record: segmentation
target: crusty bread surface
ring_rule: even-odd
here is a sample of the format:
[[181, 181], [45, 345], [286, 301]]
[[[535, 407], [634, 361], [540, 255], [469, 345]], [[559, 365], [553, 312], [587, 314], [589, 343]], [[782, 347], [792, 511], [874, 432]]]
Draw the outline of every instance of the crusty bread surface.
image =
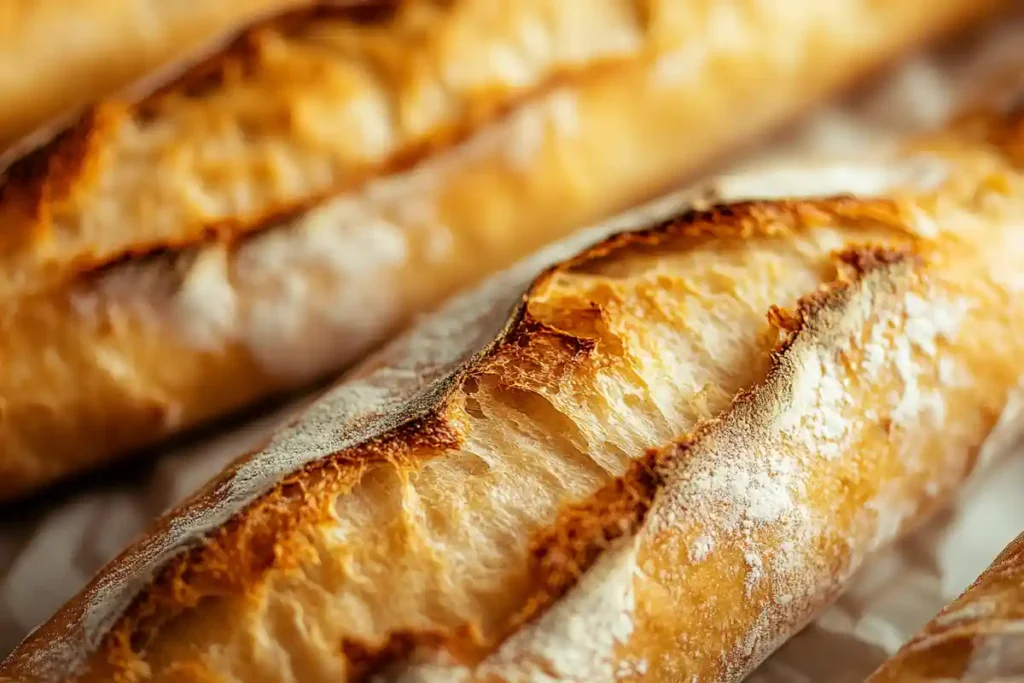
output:
[[0, 189], [0, 297], [4, 301], [0, 356], [18, 359], [0, 369], [0, 498], [11, 498], [259, 399], [336, 371], [444, 296], [554, 239], [655, 192], [722, 150], [782, 120], [916, 43], [994, 9], [998, 2], [844, 0], [840, 2], [739, 2], [590, 0], [412, 1], [297, 12], [257, 26], [220, 54], [137, 102], [103, 101], [49, 144], [13, 162]]
[[309, 4], [312, 0], [175, 0], [161, 3], [141, 0], [0, 0], [0, 103], [0, 149], [72, 109], [112, 93], [145, 76], [150, 70], [168, 66], [174, 59], [185, 58], [225, 32], [235, 32], [241, 25], [272, 11]]
[[961, 596], [947, 606], [896, 654], [873, 674], [868, 683], [923, 683], [927, 681], [956, 681], [960, 683], [988, 683], [992, 681], [1015, 681], [1024, 679], [1024, 534], [1011, 543]]
[[[265, 447], [239, 460], [103, 570], [81, 594], [25, 640], [0, 669], [13, 680], [282, 681], [736, 681], [834, 599], [866, 558], [941, 506], [975, 466], [976, 455], [1024, 371], [1024, 313], [1019, 256], [1024, 190], [1020, 151], [1024, 119], [976, 116], [949, 135], [871, 164], [781, 169], [762, 179], [728, 178], [693, 196], [675, 197], [551, 247], [451, 302], [366, 362], [273, 436]], [[748, 202], [718, 203], [737, 194], [757, 196]]]

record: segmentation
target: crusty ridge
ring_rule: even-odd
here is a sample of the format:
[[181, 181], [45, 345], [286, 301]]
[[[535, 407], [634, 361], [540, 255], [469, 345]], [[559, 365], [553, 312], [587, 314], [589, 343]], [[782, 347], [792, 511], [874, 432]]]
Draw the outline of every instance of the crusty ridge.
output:
[[[904, 26], [908, 42], [990, 12], [1007, 0], [987, 0], [960, 6], [958, 0], [946, 0], [919, 30], [905, 26], [916, 11], [895, 3], [883, 7], [864, 1], [819, 12], [786, 13], [787, 46], [772, 39], [761, 45], [754, 37], [777, 31], [774, 8], [755, 3], [732, 6], [697, 2], [682, 8], [667, 0], [532, 0], [525, 2], [407, 0], [293, 13], [255, 26], [220, 54], [138, 102], [112, 99], [100, 103], [56, 141], [14, 164], [0, 190], [0, 242], [6, 252], [0, 293], [34, 292], [124, 257], [215, 240], [228, 240], [261, 229], [368, 180], [402, 170], [484, 128], [498, 118], [543, 100], [556, 127], [573, 128], [572, 98], [554, 95], [626, 71], [658, 76], [663, 61], [675, 70], [704, 67], [705, 38], [719, 31], [746, 45], [736, 56], [784, 79], [813, 68], [787, 63], [795, 44], [809, 52], [821, 33], [861, 21], [878, 54], [856, 54], [848, 80], [879, 65], [875, 63], [901, 44], [885, 34], [890, 24]], [[690, 170], [710, 148], [672, 168], [652, 173], [652, 186]], [[781, 118], [780, 104], [768, 101], [749, 132]], [[537, 131], [525, 131], [517, 156], [532, 146]], [[733, 69], [728, 53], [710, 69]], [[823, 82], [813, 87], [821, 92], [844, 84]], [[722, 107], [713, 99], [693, 109]], [[657, 187], [636, 190], [630, 201]], [[480, 52], [481, 59], [465, 60], [464, 55]]]
[[[516, 59], [516, 24], [484, 21], [487, 10], [466, 0], [455, 3], [413, 0], [359, 5], [325, 3], [314, 9], [299, 9], [265, 21], [244, 32], [223, 51], [134, 103], [113, 99], [93, 105], [82, 118], [46, 144], [12, 163], [0, 179], [0, 220], [6, 226], [0, 239], [8, 256], [0, 292], [31, 291], [123, 258], [215, 240], [227, 240], [264, 228], [367, 180], [407, 169], [428, 156], [449, 147], [516, 107], [564, 84], [606, 74], [616, 64], [638, 59], [643, 38], [641, 3], [631, 0], [601, 0], [601, 7], [578, 3], [525, 3], [510, 10], [513, 19], [520, 10], [542, 32], [532, 40], [552, 40], [578, 24], [591, 30], [587, 44], [567, 44], [564, 50], [583, 52], [562, 55], [555, 43], [536, 64], [524, 61], [514, 79], [490, 64], [478, 68], [466, 63], [455, 48], [481, 42]], [[118, 217], [136, 224], [125, 230], [103, 213], [112, 199], [126, 212]], [[332, 134], [321, 140], [326, 125], [361, 131], [359, 136]], [[163, 184], [153, 176], [180, 174], [180, 178]], [[133, 175], [140, 162], [148, 167], [144, 176]], [[446, 98], [427, 107], [420, 99]], [[236, 188], [223, 179], [235, 173]], [[204, 150], [219, 150], [208, 160]]]
[[[763, 412], [764, 396], [767, 385], [775, 391], [794, 380], [789, 350], [799, 339], [821, 334], [833, 325], [837, 313], [850, 306], [864, 280], [872, 276], [895, 279], [896, 273], [921, 265], [921, 256], [908, 248], [893, 249], [867, 246], [837, 253], [838, 278], [823, 288], [800, 298], [792, 313], [773, 308], [769, 318], [779, 334], [764, 386], [740, 392], [733, 400], [730, 412], [703, 423], [671, 445], [652, 449], [631, 464], [626, 473], [610, 481], [586, 499], [566, 505], [550, 526], [533, 531], [529, 547], [531, 580], [536, 589], [505, 626], [505, 639], [484, 643], [473, 640], [473, 632], [449, 634], [447, 640], [435, 633], [392, 632], [384, 643], [371, 646], [345, 641], [341, 649], [354, 663], [350, 681], [371, 681], [373, 675], [395, 675], [394, 665], [409, 660], [418, 649], [443, 648], [461, 664], [480, 668], [487, 672], [487, 657], [496, 655], [511, 635], [528, 627], [568, 594], [588, 571], [622, 539], [631, 539], [641, 532], [658, 497], [672, 479], [671, 469], [701, 448], [705, 439], [721, 429], [734, 413]], [[613, 239], [579, 256], [582, 261], [614, 254]], [[645, 240], [657, 240], [658, 227], [642, 235]], [[750, 670], [749, 662], [744, 662], [741, 671]]]
[[[544, 363], [573, 362], [593, 350], [592, 342], [533, 319], [527, 309], [528, 294], [522, 299], [497, 338], [490, 337], [474, 361], [462, 363], [453, 374], [437, 376], [418, 399], [411, 402], [392, 432], [375, 431], [368, 442], [345, 449], [294, 472], [192, 549], [168, 561], [103, 641], [110, 657], [130, 669], [134, 655], [173, 615], [200, 605], [204, 597], [248, 591], [268, 571], [300, 558], [287, 539], [303, 528], [330, 519], [329, 503], [338, 492], [350, 489], [373, 462], [401, 463], [424, 447], [444, 449], [456, 446], [461, 438], [459, 425], [450, 423], [445, 406], [455, 388], [490, 358], [501, 358], [503, 349], [528, 350], [532, 341], [542, 336], [557, 341]], [[904, 223], [899, 205], [889, 200], [867, 201], [842, 198], [828, 201], [751, 202], [693, 211], [650, 229], [619, 234], [550, 269], [529, 286], [532, 293], [563, 271], [579, 269], [633, 248], [654, 248], [673, 239], [750, 239], [757, 235], [782, 237], [807, 226], [835, 220], [885, 224], [888, 230], [902, 233]], [[510, 630], [529, 621], [570, 588], [612, 538], [637, 530], [657, 488], [659, 460], [668, 456], [653, 453], [628, 473], [612, 481], [589, 500], [567, 509], [550, 529], [538, 531], [534, 545], [538, 592], [510, 622]], [[391, 663], [389, 659], [422, 642], [419, 634], [397, 634], [385, 644], [344, 643], [342, 649], [360, 663], [358, 671], [372, 672]], [[452, 650], [477, 660], [497, 644], [478, 643], [471, 633], [463, 633], [458, 641], [451, 641], [453, 634], [424, 634], [431, 643], [443, 639]], [[773, 321], [787, 320], [793, 334], [805, 314], [829, 299], [824, 291], [808, 297], [793, 318], [772, 313]], [[204, 507], [223, 494], [232, 472], [205, 488], [188, 507]], [[845, 260], [867, 270], [875, 265], [879, 251], [853, 252]], [[567, 552], [556, 549], [568, 541]], [[86, 607], [78, 603], [71, 611]]]

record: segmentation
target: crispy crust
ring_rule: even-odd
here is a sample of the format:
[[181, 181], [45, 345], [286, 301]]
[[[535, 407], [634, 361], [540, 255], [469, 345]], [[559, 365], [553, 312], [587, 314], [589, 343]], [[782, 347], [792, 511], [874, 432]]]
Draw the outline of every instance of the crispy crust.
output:
[[[795, 369], [810, 348], [845, 349], [841, 340], [858, 328], [841, 321], [866, 306], [882, 310], [931, 267], [936, 244], [914, 232], [915, 215], [935, 202], [926, 195], [909, 203], [904, 199], [749, 202], [692, 211], [651, 228], [617, 234], [551, 266], [530, 282], [521, 298], [514, 289], [500, 293], [485, 331], [449, 365], [442, 363], [413, 383], [412, 395], [382, 412], [340, 423], [340, 447], [321, 451], [317, 445], [302, 464], [248, 500], [228, 493], [249, 467], [302, 434], [303, 417], [264, 451], [248, 456], [158, 525], [149, 539], [174, 538], [156, 557], [142, 546], [125, 552], [90, 588], [26, 641], [5, 664], [5, 674], [46, 677], [37, 655], [49, 641], [76, 643], [74, 657], [89, 655], [90, 677], [116, 674], [130, 680], [141, 656], [177, 618], [209, 608], [210, 601], [262, 592], [271, 575], [281, 575], [311, 558], [306, 530], [332, 522], [334, 499], [351, 491], [375, 464], [387, 463], [400, 471], [419, 469], [426, 458], [442, 458], [466, 445], [469, 426], [459, 418], [467, 384], [493, 370], [503, 386], [526, 389], [568, 381], [574, 371], [600, 367], [599, 342], [579, 330], [608, 323], [613, 314], [594, 301], [584, 323], [560, 322], [559, 309], [538, 314], [542, 293], [570, 274], [586, 274], [613, 267], [631, 255], [691, 250], [708, 243], [757, 244], [761, 238], [784, 242], [825, 225], [869, 226], [887, 239], [885, 246], [851, 245], [836, 254], [836, 279], [802, 297], [791, 312], [776, 305], [768, 314], [777, 336], [767, 376], [755, 389], [739, 392], [726, 414], [703, 423], [672, 445], [653, 450], [580, 501], [566, 504], [550, 523], [529, 530], [525, 590], [502, 624], [483, 633], [469, 621], [454, 630], [395, 630], [376, 643], [349, 637], [338, 644], [338, 655], [348, 660], [349, 681], [385, 674], [430, 650], [446, 652], [449, 667], [487, 667], [519, 635], [545, 619], [619, 542], [654, 532], [663, 522], [648, 521], [653, 506], [673, 495], [674, 471], [691, 460], [700, 460], [738, 421], [764, 419], [769, 405], [796, 391]], [[949, 181], [943, 200], [978, 211], [979, 192], [990, 185], [995, 161], [981, 153], [976, 159], [949, 159], [965, 168], [964, 178]], [[721, 661], [705, 672], [721, 680], [732, 680], [747, 671], [773, 647], [770, 642]], [[864, 540], [865, 549], [835, 559], [831, 572], [840, 581], [803, 610], [819, 609], [857, 566], [859, 553], [874, 546]], [[175, 519], [192, 519], [213, 508], [229, 516], [208, 531], [200, 524], [187, 534], [167, 536]], [[81, 632], [100, 592], [116, 607], [110, 618], [100, 615], [101, 641]], [[949, 486], [973, 469], [973, 451], [965, 449], [948, 468]], [[939, 501], [917, 500], [889, 535], [916, 522]], [[407, 348], [401, 343], [354, 375], [356, 380], [387, 371], [388, 359]], [[783, 633], [808, 617], [806, 610], [777, 616]], [[457, 319], [458, 302], [446, 314]], [[872, 305], [865, 292], [882, 298]]]
[[[328, 520], [331, 500], [353, 487], [367, 467], [380, 461], [401, 464], [417, 451], [448, 451], [462, 444], [459, 425], [451, 422], [450, 401], [463, 382], [489, 364], [505, 365], [506, 358], [532, 361], [556, 375], [561, 364], [581, 361], [594, 350], [593, 341], [537, 323], [526, 310], [532, 294], [558, 273], [572, 270], [636, 247], [653, 248], [675, 239], [709, 240], [716, 238], [738, 239], [785, 234], [833, 218], [874, 221], [881, 217], [893, 228], [903, 230], [895, 204], [842, 198], [828, 201], [746, 202], [690, 212], [648, 229], [619, 233], [548, 269], [533, 282], [495, 338], [452, 373], [440, 376], [423, 394], [429, 398], [412, 402], [416, 408], [395, 418], [400, 426], [296, 471], [186, 555], [175, 558], [136, 601], [107, 642], [117, 643], [108, 656], [114, 661], [131, 661], [164, 622], [212, 595], [253, 590], [269, 570], [302, 556], [301, 544], [291, 547], [289, 531]], [[550, 529], [539, 530], [533, 543], [537, 592], [510, 623], [509, 632], [523, 625], [563, 595], [616, 537], [633, 533], [641, 525], [660, 480], [656, 472], [663, 455], [652, 454], [584, 502], [566, 509]], [[374, 671], [392, 662], [375, 660], [409, 650], [416, 639], [401, 631], [391, 641], [360, 651], [361, 670]], [[879, 263], [912, 259], [910, 254], [875, 250], [855, 251], [841, 257], [866, 270]], [[796, 318], [828, 307], [828, 291], [812, 294], [802, 301]], [[446, 642], [449, 651], [478, 653], [496, 643]], [[205, 486], [205, 492], [218, 491], [233, 474]], [[556, 350], [534, 342], [555, 336]], [[297, 517], [294, 500], [309, 516]], [[426, 641], [436, 642], [437, 634], [423, 634]], [[515, 368], [509, 368], [507, 381], [514, 382]], [[345, 642], [343, 650], [355, 649]]]

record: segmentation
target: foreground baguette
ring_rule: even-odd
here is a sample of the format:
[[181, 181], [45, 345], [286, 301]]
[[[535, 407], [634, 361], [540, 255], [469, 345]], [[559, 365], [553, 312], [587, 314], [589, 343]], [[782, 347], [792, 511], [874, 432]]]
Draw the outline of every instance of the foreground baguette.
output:
[[[237, 462], [103, 570], [81, 594], [25, 640], [0, 668], [13, 680], [390, 681], [736, 681], [834, 599], [868, 556], [939, 507], [963, 481], [1024, 368], [1024, 311], [1018, 250], [1024, 181], [1017, 167], [1023, 122], [979, 119], [964, 127], [963, 138], [942, 140], [877, 165], [783, 170], [763, 178], [774, 194], [813, 195], [846, 188], [862, 197], [749, 201], [681, 212], [678, 196], [550, 248], [454, 301], [354, 371], [271, 438], [266, 447]], [[756, 181], [725, 179], [712, 190], [719, 195], [758, 194]]]
[[186, 56], [223, 32], [237, 30], [239, 24], [275, 10], [307, 4], [312, 0], [176, 0], [172, 2], [151, 2], [144, 0], [1, 0], [0, 5], [0, 103], [0, 149], [44, 123], [88, 101], [92, 101], [126, 85], [174, 59]]
[[927, 681], [954, 681], [960, 683], [987, 683], [991, 681], [1015, 681], [1024, 679], [1024, 534], [1009, 545], [962, 595], [946, 607], [893, 657], [889, 660], [869, 679], [870, 683], [917, 683]]
[[259, 26], [222, 53], [139, 103], [103, 102], [53, 143], [13, 164], [0, 191], [0, 298], [3, 302], [0, 357], [14, 360], [0, 368], [0, 499], [17, 495], [268, 395], [335, 371], [454, 290], [571, 230], [650, 195], [727, 147], [790, 116], [910, 45], [993, 9], [998, 3], [959, 0], [819, 3], [715, 3], [656, 0], [643, 6], [624, 0], [467, 0], [445, 3], [411, 0], [401, 3], [295, 13]]

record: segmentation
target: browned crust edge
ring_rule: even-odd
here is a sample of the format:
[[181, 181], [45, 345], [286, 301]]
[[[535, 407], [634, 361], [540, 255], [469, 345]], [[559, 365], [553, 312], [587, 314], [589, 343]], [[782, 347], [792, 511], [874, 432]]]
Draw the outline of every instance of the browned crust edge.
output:
[[[108, 132], [125, 116], [152, 116], [171, 95], [199, 96], [223, 83], [228, 72], [245, 72], [253, 63], [268, 30], [291, 30], [305, 22], [328, 18], [380, 25], [391, 20], [406, 0], [320, 0], [311, 7], [296, 8], [253, 23], [215, 53], [191, 65], [166, 82], [160, 83], [133, 99], [112, 97], [86, 107], [81, 116], [47, 141], [0, 168], [0, 206], [7, 203], [15, 207], [13, 214], [24, 218], [29, 227], [24, 231], [0, 231], [0, 248], [13, 249], [47, 234], [52, 207], [69, 197], [88, 175]], [[373, 180], [410, 170], [428, 158], [454, 148], [482, 128], [494, 124], [531, 101], [563, 86], [578, 86], [633, 63], [637, 58], [598, 59], [580, 66], [558, 68], [534, 86], [518, 90], [493, 90], [489, 99], [470, 112], [465, 119], [431, 132], [428, 137], [410, 143], [379, 164], [369, 165], [345, 183], [299, 201], [269, 208], [261, 216], [225, 219], [207, 224], [181, 239], [136, 243], [105, 259], [85, 253], [70, 265], [66, 280], [139, 258], [214, 242], [230, 242], [273, 227], [339, 194], [356, 189]], [[876, 77], [883, 67], [879, 63], [835, 90], [849, 90]], [[1008, 140], [1009, 148], [1024, 148], [1024, 129]], [[968, 26], [982, 25], [988, 16], [973, 16]], [[638, 21], [642, 24], [651, 21], [638, 6]], [[947, 37], [957, 32], [953, 26], [935, 37]], [[1020, 149], [1018, 159], [1024, 164], [1024, 149]], [[638, 59], [649, 58], [643, 52]]]
[[[723, 421], [720, 417], [705, 422], [667, 448], [649, 450], [623, 475], [612, 480], [586, 499], [564, 506], [552, 525], [533, 532], [529, 552], [531, 583], [536, 590], [511, 618], [502, 630], [506, 638], [542, 615], [573, 588], [581, 578], [618, 539], [636, 534], [642, 527], [658, 493], [665, 486], [667, 470], [677, 461], [687, 458], [706, 434], [714, 430]], [[899, 265], [921, 265], [922, 255], [909, 248], [893, 248], [869, 245], [845, 250], [834, 255], [838, 269], [837, 278], [822, 288], [801, 298], [791, 313], [774, 307], [768, 321], [774, 323], [773, 313], [788, 321], [771, 353], [772, 365], [769, 374], [778, 372], [783, 356], [804, 333], [812, 333], [813, 321], [846, 303], [854, 287], [868, 274]], [[369, 644], [347, 640], [342, 643], [342, 652], [355, 658], [350, 680], [354, 683], [364, 683], [403, 660], [418, 649], [442, 648], [463, 664], [476, 664], [497, 648], [501, 642], [482, 643], [467, 631], [445, 637], [435, 632], [421, 633], [402, 631], [391, 634], [383, 643]], [[754, 398], [750, 389], [739, 392], [732, 405]]]
[[[0, 203], [15, 207], [13, 213], [30, 225], [26, 231], [0, 232], [0, 247], [11, 249], [47, 236], [52, 208], [71, 197], [77, 186], [85, 182], [110, 131], [125, 117], [137, 116], [141, 118], [156, 116], [161, 105], [173, 96], [198, 97], [224, 83], [229, 73], [245, 73], [256, 60], [267, 33], [273, 30], [289, 31], [307, 22], [329, 19], [349, 20], [355, 23], [386, 24], [400, 9], [403, 0], [355, 0], [340, 3], [325, 1], [315, 6], [295, 9], [258, 22], [240, 33], [227, 46], [133, 101], [112, 97], [87, 106], [79, 118], [45, 142], [10, 162], [6, 168], [0, 167]], [[258, 217], [234, 218], [208, 223], [183, 239], [136, 243], [105, 259], [86, 253], [72, 262], [67, 280], [127, 260], [212, 242], [230, 242], [277, 225], [337, 195], [360, 187], [374, 179], [408, 171], [429, 158], [454, 148], [480, 130], [498, 122], [526, 104], [564, 86], [580, 86], [647, 57], [643, 52], [637, 57], [595, 59], [582, 65], [558, 67], [535, 85], [520, 89], [494, 89], [462, 119], [432, 131], [425, 139], [412, 141], [378, 164], [369, 164], [344, 183], [295, 202], [271, 207]]]
[[[204, 599], [243, 594], [255, 587], [271, 569], [282, 568], [304, 556], [292, 535], [296, 529], [329, 521], [332, 501], [356, 484], [367, 467], [384, 462], [409, 465], [417, 450], [457, 448], [463, 437], [445, 415], [451, 396], [459, 384], [511, 345], [522, 347], [538, 334], [557, 334], [569, 359], [589, 355], [593, 342], [535, 324], [524, 306], [546, 279], [561, 271], [578, 268], [627, 248], [653, 248], [670, 240], [735, 239], [782, 236], [829, 219], [879, 222], [913, 239], [900, 219], [901, 211], [893, 201], [838, 198], [819, 201], [750, 202], [691, 211], [647, 230], [617, 234], [542, 273], [528, 289], [505, 331], [481, 354], [464, 365], [453, 377], [445, 378], [433, 407], [367, 444], [343, 451], [292, 474], [195, 546], [172, 558], [134, 600], [104, 639], [102, 649], [108, 662], [125, 671], [162, 627]], [[571, 588], [614, 539], [634, 533], [640, 527], [663, 480], [658, 468], [683, 455], [710, 425], [681, 440], [672, 453], [651, 451], [632, 468], [585, 500], [565, 508], [551, 526], [534, 533], [530, 554], [535, 594], [507, 624], [506, 636], [542, 613]], [[919, 258], [914, 253], [867, 246], [839, 254], [840, 276], [834, 283], [801, 299], [795, 313], [785, 313], [776, 308], [768, 315], [771, 322], [786, 320], [774, 358], [785, 352], [812, 318], [839, 304], [862, 274], [893, 264]], [[338, 647], [358, 664], [354, 670], [369, 676], [420, 646], [441, 647], [465, 663], [477, 662], [501, 643], [484, 641], [468, 630], [460, 633], [397, 633], [383, 643], [343, 642]]]

